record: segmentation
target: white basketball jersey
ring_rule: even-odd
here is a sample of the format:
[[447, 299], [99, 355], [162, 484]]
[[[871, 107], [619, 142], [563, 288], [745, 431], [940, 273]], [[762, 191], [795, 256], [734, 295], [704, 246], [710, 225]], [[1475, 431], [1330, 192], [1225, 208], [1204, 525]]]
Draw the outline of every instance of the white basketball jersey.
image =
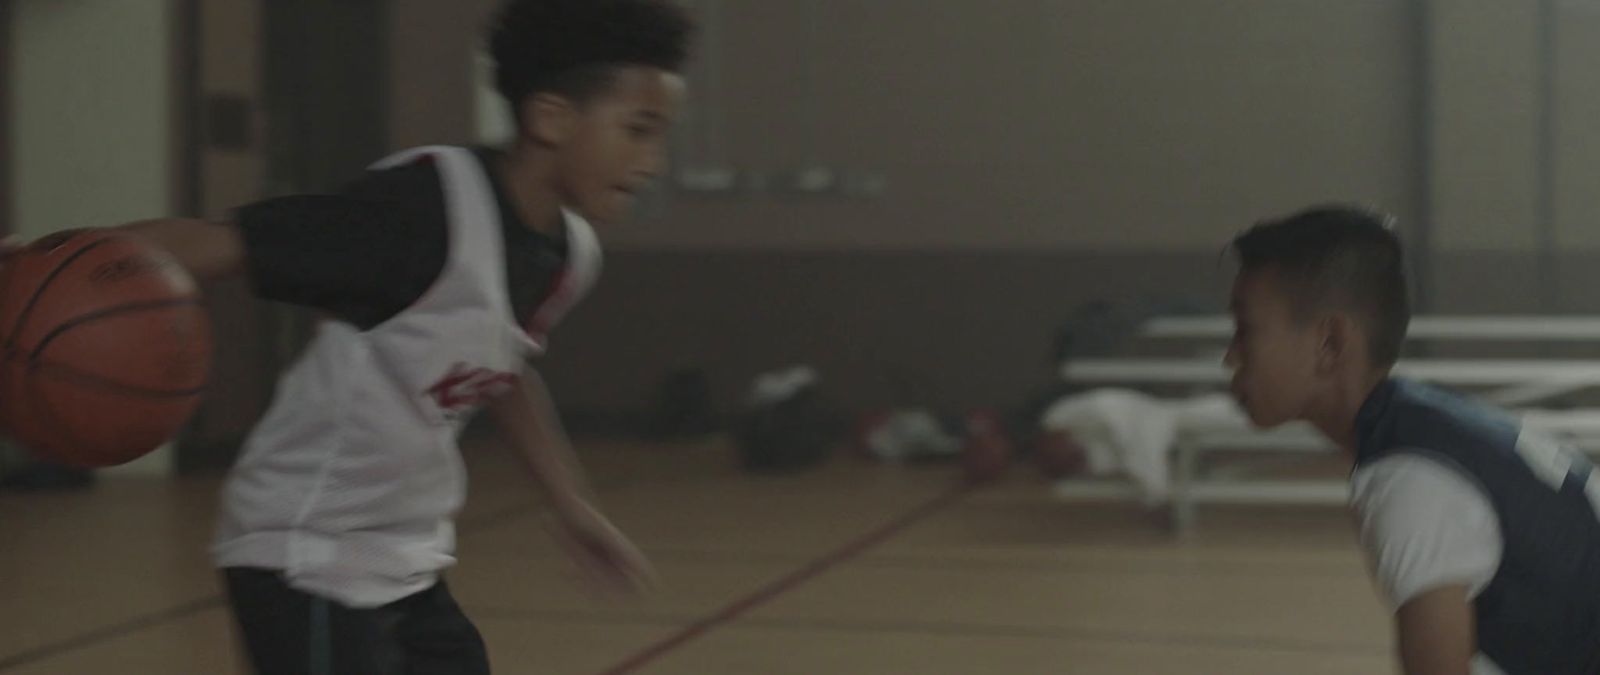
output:
[[506, 277], [503, 229], [490, 179], [471, 150], [429, 146], [407, 151], [375, 164], [380, 169], [426, 159], [434, 161], [444, 190], [450, 247], [439, 279], [414, 305], [366, 332], [344, 322], [324, 321], [304, 355], [281, 379], [273, 405], [247, 441], [225, 487], [214, 556], [219, 567], [244, 566], [283, 570], [291, 586], [360, 608], [385, 604], [433, 585], [440, 571], [454, 563], [454, 517], [465, 499], [466, 477], [456, 440], [469, 417], [488, 399], [516, 385], [527, 359], [544, 351], [549, 330], [589, 289], [599, 274], [600, 252], [594, 233], [581, 217], [566, 211], [567, 265], [550, 295], [523, 327], [515, 322]]

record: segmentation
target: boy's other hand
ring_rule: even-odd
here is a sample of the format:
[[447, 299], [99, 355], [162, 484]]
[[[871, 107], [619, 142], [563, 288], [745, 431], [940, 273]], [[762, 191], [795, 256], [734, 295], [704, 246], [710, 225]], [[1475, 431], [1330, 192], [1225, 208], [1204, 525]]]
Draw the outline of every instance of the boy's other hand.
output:
[[555, 534], [584, 574], [604, 590], [632, 592], [651, 586], [654, 581], [654, 571], [642, 552], [602, 514], [586, 501], [576, 501], [558, 509], [559, 526]]

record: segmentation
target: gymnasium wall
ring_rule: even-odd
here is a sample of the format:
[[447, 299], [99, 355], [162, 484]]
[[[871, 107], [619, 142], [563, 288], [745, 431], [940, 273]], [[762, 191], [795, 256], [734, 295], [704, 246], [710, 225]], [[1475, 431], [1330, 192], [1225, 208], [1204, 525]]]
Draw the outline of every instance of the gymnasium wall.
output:
[[[716, 62], [695, 68], [696, 103], [715, 105], [722, 124], [715, 140], [697, 139], [678, 156], [686, 164], [720, 164], [776, 174], [809, 163], [883, 172], [890, 188], [881, 199], [865, 202], [744, 195], [676, 199], [661, 217], [636, 220], [607, 233], [612, 246], [666, 250], [1116, 249], [1129, 250], [1214, 248], [1218, 240], [1253, 218], [1337, 194], [1413, 209], [1411, 141], [1418, 78], [1411, 67], [1407, 3], [1383, 0], [1330, 3], [1314, 0], [1133, 0], [964, 2], [779, 0], [760, 3], [700, 2], [718, 11], [717, 24], [699, 50]], [[415, 21], [438, 31], [424, 50], [396, 15], [395, 143], [408, 144], [433, 136], [467, 137], [471, 101], [458, 80], [468, 72], [461, 52], [482, 22], [463, 20], [464, 12], [438, 10]], [[427, 62], [426, 68], [408, 69], [399, 58]], [[807, 32], [808, 8], [816, 13], [817, 30]], [[399, 2], [420, 15], [422, 2]], [[468, 39], [440, 34], [459, 29]]]
[[[655, 377], [674, 367], [707, 367], [724, 405], [736, 401], [748, 376], [794, 361], [816, 364], [846, 400], [867, 404], [903, 397], [949, 407], [1012, 403], [1051, 378], [1048, 344], [1054, 329], [1080, 303], [1094, 299], [1186, 301], [1214, 308], [1227, 278], [1216, 257], [1226, 236], [1260, 217], [1336, 196], [1380, 204], [1411, 220], [1420, 212], [1416, 19], [1412, 3], [1388, 0], [1133, 0], [968, 2], [777, 0], [693, 3], [710, 25], [690, 82], [695, 95], [676, 160], [683, 166], [730, 166], [775, 178], [807, 164], [881, 172], [888, 189], [877, 199], [848, 199], [782, 193], [668, 194], [657, 209], [604, 233], [611, 255], [601, 288], [558, 334], [546, 372], [569, 411], [608, 411], [645, 404]], [[395, 5], [394, 144], [472, 139], [469, 53], [483, 20], [415, 1]], [[415, 49], [424, 25], [431, 40]]]
[[11, 127], [11, 60], [11, 16], [13, 12], [10, 3], [0, 2], [0, 236], [11, 235], [13, 213], [11, 197], [12, 188], [10, 174], [14, 157], [10, 142]]
[[464, 143], [472, 141], [474, 122], [474, 95], [472, 75], [472, 54], [479, 44], [490, 13], [498, 4], [498, 0], [460, 0], [444, 3], [428, 0], [389, 0], [390, 39], [388, 43], [390, 100], [389, 139], [395, 149], [438, 143]]
[[[1488, 4], [1471, 0], [1108, 0], [933, 4], [906, 0], [695, 3], [715, 21], [692, 75], [695, 95], [677, 160], [683, 166], [729, 166], [775, 177], [807, 163], [883, 172], [888, 188], [878, 200], [850, 200], [767, 193], [667, 195], [660, 207], [605, 233], [612, 257], [601, 289], [561, 333], [546, 369], [569, 409], [602, 410], [643, 404], [655, 375], [675, 366], [707, 366], [727, 403], [752, 372], [791, 361], [814, 362], [850, 400], [876, 404], [897, 395], [896, 373], [913, 373], [924, 383], [913, 396], [943, 406], [1015, 401], [1029, 385], [1050, 379], [1046, 359], [1050, 331], [1079, 303], [1093, 299], [1219, 307], [1227, 272], [1216, 256], [1228, 235], [1262, 216], [1333, 198], [1369, 202], [1398, 214], [1416, 255], [1420, 300], [1433, 311], [1593, 311], [1594, 264], [1600, 135], [1591, 123], [1600, 107], [1600, 88], [1589, 74], [1600, 39], [1600, 10], [1588, 0]], [[471, 139], [470, 53], [489, 1], [455, 12], [401, 0], [395, 23], [394, 144]], [[421, 52], [411, 48], [423, 26], [433, 38]], [[425, 65], [413, 71], [397, 66], [404, 57]]]
[[1600, 129], [1593, 124], [1600, 109], [1600, 84], [1592, 75], [1600, 37], [1600, 4], [1585, 0], [1547, 0], [1513, 3], [1484, 3], [1467, 0], [1434, 0], [1430, 5], [1426, 55], [1429, 63], [1428, 194], [1433, 232], [1429, 299], [1436, 312], [1593, 312], [1600, 309], [1596, 256], [1600, 248], [1600, 201], [1592, 187], [1600, 182]]
[[10, 133], [14, 159], [12, 221], [20, 235], [33, 237], [67, 227], [118, 222], [143, 214], [165, 214], [170, 207], [173, 187], [169, 43], [171, 24], [169, 2], [52, 2], [48, 0], [17, 0], [12, 2], [13, 58], [9, 64], [12, 108]]

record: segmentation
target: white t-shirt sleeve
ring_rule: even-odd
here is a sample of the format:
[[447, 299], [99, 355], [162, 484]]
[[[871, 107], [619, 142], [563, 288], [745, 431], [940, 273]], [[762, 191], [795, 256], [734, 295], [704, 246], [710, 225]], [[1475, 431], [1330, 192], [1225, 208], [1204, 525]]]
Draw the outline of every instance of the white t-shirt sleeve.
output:
[[1394, 610], [1424, 592], [1454, 584], [1465, 584], [1474, 598], [1492, 581], [1501, 561], [1503, 546], [1497, 516], [1482, 489], [1464, 473], [1437, 460], [1422, 455], [1397, 454], [1363, 467], [1352, 476], [1352, 504], [1359, 520], [1361, 541], [1377, 581]]

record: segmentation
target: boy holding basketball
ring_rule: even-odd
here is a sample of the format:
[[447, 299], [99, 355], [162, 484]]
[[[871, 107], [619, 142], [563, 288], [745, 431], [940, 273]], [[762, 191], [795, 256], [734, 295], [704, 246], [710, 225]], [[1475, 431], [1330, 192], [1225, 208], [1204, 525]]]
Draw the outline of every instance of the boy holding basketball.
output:
[[1236, 237], [1231, 246], [1240, 263], [1231, 301], [1237, 328], [1226, 361], [1234, 371], [1233, 391], [1254, 423], [1267, 428], [1293, 420], [1308, 420], [1353, 458], [1352, 503], [1375, 578], [1395, 612], [1400, 657], [1407, 674], [1592, 675], [1600, 670], [1600, 479], [1584, 456], [1526, 431], [1508, 414], [1432, 387], [1391, 377], [1410, 318], [1401, 244], [1384, 216], [1352, 208], [1326, 207], [1261, 224]]
[[667, 0], [509, 0], [497, 15], [490, 37], [498, 87], [513, 109], [519, 135], [509, 150], [421, 147], [383, 160], [341, 194], [273, 199], [239, 209], [230, 223], [159, 219], [126, 227], [170, 251], [197, 278], [246, 273], [261, 297], [315, 308], [329, 315], [308, 350], [283, 378], [271, 409], [249, 438], [225, 488], [215, 553], [252, 662], [260, 673], [487, 673], [487, 657], [477, 630], [456, 605], [440, 576], [454, 561], [453, 518], [465, 498], [465, 472], [455, 442], [467, 418], [486, 408], [548, 492], [568, 543], [585, 570], [627, 587], [651, 574], [643, 555], [595, 508], [544, 386], [525, 361], [543, 352], [550, 329], [588, 290], [599, 271], [599, 247], [588, 222], [609, 223], [625, 216], [636, 193], [665, 169], [665, 138], [685, 93], [680, 71], [692, 25], [685, 13]]

